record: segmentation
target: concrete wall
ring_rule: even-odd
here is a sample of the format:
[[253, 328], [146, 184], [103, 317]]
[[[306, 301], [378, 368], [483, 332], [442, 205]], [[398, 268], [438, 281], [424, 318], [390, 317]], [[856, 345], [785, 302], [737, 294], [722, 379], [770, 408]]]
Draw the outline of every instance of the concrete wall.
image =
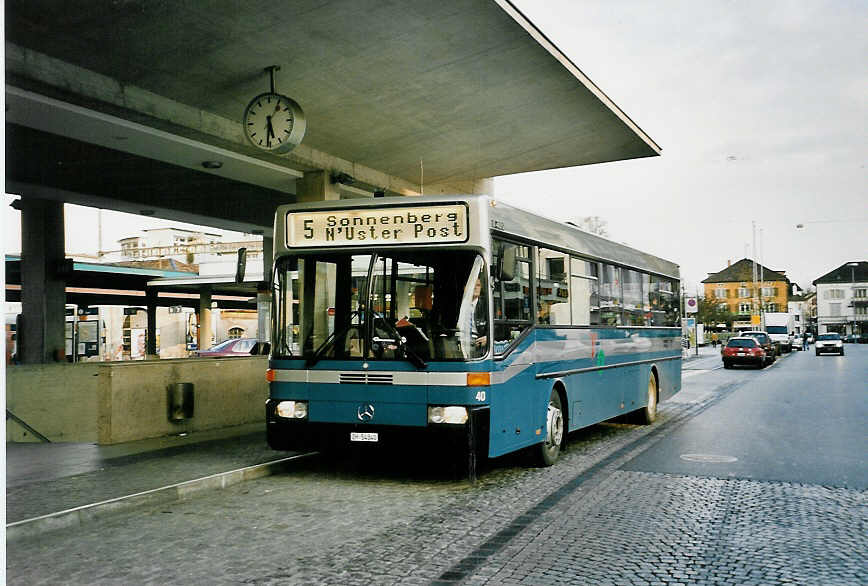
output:
[[[268, 364], [265, 356], [218, 359], [165, 360], [112, 363], [89, 363], [73, 365], [34, 365], [7, 368], [7, 408], [53, 442], [92, 442], [111, 444], [184, 432], [200, 431], [262, 421], [268, 390], [264, 375]], [[168, 420], [168, 388], [178, 382], [194, 383], [194, 416], [188, 420], [173, 422]], [[7, 423], [7, 441], [38, 441], [10, 419]]]
[[[100, 365], [95, 363], [73, 364], [40, 364], [8, 366], [6, 370], [6, 408], [37, 431], [54, 442], [97, 442], [97, 412]], [[12, 419], [6, 419], [6, 441], [21, 442], [41, 441]]]

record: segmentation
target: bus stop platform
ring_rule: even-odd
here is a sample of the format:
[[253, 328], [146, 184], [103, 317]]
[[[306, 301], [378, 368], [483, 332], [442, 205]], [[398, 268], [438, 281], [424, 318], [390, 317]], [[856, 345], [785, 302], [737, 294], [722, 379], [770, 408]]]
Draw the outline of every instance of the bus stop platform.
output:
[[211, 431], [176, 435], [107, 446], [77, 443], [6, 443], [6, 526], [7, 540], [31, 536], [56, 528], [77, 526], [91, 518], [141, 505], [181, 500], [199, 491], [218, 489], [282, 470], [285, 463], [303, 456], [285, 452], [276, 452], [267, 446], [264, 422]]

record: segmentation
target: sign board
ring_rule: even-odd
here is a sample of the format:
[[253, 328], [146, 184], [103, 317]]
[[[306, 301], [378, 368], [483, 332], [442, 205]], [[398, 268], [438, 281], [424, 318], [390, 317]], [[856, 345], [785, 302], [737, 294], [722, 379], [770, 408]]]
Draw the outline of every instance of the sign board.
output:
[[368, 246], [375, 245], [433, 244], [464, 242], [468, 240], [468, 210], [465, 204], [442, 204], [438, 205], [358, 209], [302, 212], [288, 212], [286, 218], [286, 247]]
[[685, 313], [698, 313], [698, 302], [696, 297], [687, 297], [685, 301]]
[[751, 318], [751, 325], [760, 325], [761, 323], [761, 316], [759, 315], [752, 315]]

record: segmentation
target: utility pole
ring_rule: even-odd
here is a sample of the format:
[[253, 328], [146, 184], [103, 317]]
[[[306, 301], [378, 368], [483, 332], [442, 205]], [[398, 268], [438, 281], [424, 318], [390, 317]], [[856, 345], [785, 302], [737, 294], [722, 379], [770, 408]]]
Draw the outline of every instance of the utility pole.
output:
[[753, 326], [753, 316], [757, 310], [757, 282], [756, 249], [756, 225], [755, 221], [752, 221], [752, 276], [753, 280], [752, 287], [752, 317], [751, 321]]

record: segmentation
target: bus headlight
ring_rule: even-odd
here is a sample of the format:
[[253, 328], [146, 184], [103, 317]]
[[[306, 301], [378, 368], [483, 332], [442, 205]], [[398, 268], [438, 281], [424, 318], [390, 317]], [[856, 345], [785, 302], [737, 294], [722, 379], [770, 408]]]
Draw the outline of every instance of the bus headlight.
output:
[[306, 419], [308, 414], [308, 403], [305, 401], [280, 401], [276, 407], [276, 412], [278, 416], [291, 419]]
[[428, 422], [436, 424], [465, 424], [468, 418], [468, 412], [466, 407], [460, 406], [428, 406]]

